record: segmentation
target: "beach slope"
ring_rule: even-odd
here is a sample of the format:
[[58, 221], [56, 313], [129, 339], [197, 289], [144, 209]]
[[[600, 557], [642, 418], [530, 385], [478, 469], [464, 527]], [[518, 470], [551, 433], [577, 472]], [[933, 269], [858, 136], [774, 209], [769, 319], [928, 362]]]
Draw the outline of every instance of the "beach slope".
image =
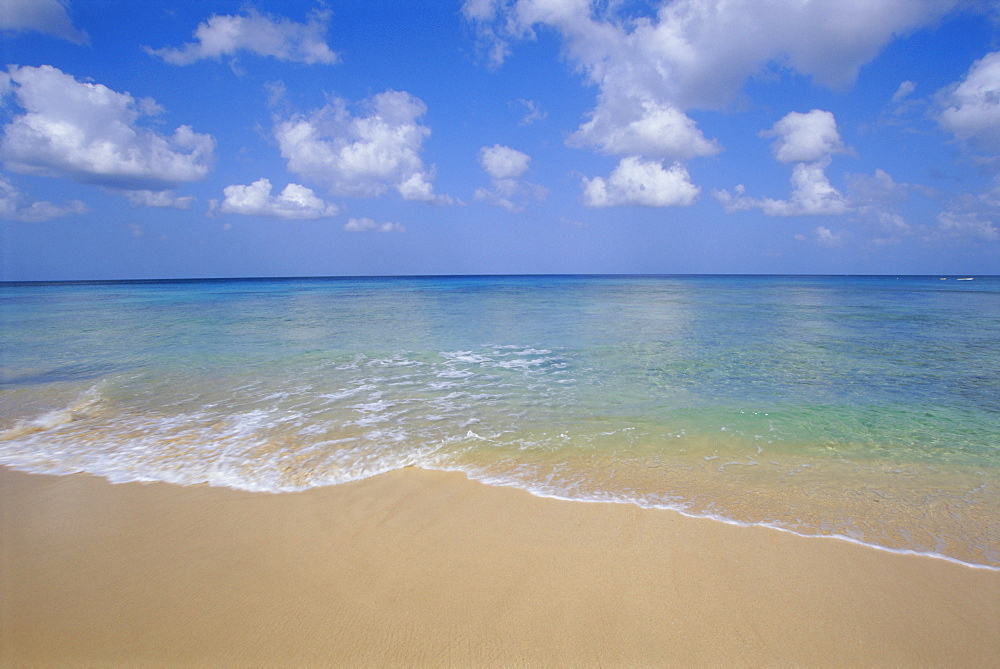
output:
[[797, 664], [993, 665], [1000, 657], [1000, 574], [924, 557], [894, 554], [832, 539], [811, 539], [764, 528], [746, 528], [628, 505], [558, 501], [469, 481], [463, 474], [405, 469], [351, 484], [279, 495], [161, 484], [112, 484], [91, 476], [42, 476], [0, 468], [0, 664], [454, 665]]

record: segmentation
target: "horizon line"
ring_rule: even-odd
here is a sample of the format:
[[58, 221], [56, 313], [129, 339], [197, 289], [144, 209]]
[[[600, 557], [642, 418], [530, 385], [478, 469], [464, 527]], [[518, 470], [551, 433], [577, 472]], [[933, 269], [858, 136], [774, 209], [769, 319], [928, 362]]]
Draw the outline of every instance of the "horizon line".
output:
[[872, 274], [836, 273], [752, 273], [516, 273], [506, 274], [484, 273], [462, 274], [410, 274], [360, 275], [281, 275], [164, 277], [154, 278], [82, 279], [20, 279], [0, 280], [0, 285], [27, 284], [88, 284], [212, 282], [241, 281], [290, 281], [335, 280], [421, 279], [499, 278], [689, 278], [705, 277], [730, 278], [747, 277], [824, 278], [933, 278], [946, 279], [969, 278], [999, 278], [1000, 274], [983, 274], [925, 273], [919, 274], [897, 273]]

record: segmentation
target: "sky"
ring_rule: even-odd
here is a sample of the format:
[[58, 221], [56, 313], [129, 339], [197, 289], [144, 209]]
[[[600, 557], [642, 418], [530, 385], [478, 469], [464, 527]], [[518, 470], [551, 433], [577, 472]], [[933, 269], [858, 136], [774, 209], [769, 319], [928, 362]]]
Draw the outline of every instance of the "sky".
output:
[[237, 0], [0, 0], [0, 280], [77, 280], [217, 277], [496, 274], [1000, 274], [1000, 3], [977, 0], [424, 0]]

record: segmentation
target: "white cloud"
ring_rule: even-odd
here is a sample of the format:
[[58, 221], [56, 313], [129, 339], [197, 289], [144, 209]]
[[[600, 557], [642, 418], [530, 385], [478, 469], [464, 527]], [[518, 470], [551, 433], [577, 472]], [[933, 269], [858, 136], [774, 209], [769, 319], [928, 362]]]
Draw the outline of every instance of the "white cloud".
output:
[[984, 205], [1000, 211], [1000, 175], [995, 175], [990, 188], [979, 196], [979, 199], [982, 203]]
[[939, 224], [938, 228], [927, 237], [926, 241], [937, 241], [942, 237], [957, 239], [967, 239], [989, 241], [994, 241], [1000, 239], [1000, 233], [991, 219], [985, 217], [981, 212], [967, 212], [945, 211], [937, 217]]
[[58, 205], [45, 201], [28, 201], [27, 197], [7, 180], [0, 175], [0, 218], [11, 220], [27, 222], [39, 222], [61, 217], [86, 213], [88, 209], [82, 201], [74, 200], [62, 205]]
[[89, 43], [89, 37], [87, 33], [74, 27], [67, 11], [66, 5], [58, 0], [3, 0], [0, 4], [0, 31], [34, 31], [48, 34], [81, 45]]
[[461, 10], [467, 19], [477, 21], [491, 20], [495, 15], [497, 11], [497, 0], [466, 0]]
[[897, 243], [904, 237], [913, 233], [912, 227], [897, 210], [899, 204], [908, 198], [911, 185], [898, 183], [884, 170], [876, 169], [874, 175], [848, 175], [847, 198], [853, 216], [873, 230], [877, 236], [873, 240], [877, 245], [888, 245]]
[[195, 133], [188, 125], [179, 126], [170, 137], [138, 125], [144, 109], [157, 107], [150, 101], [140, 104], [129, 93], [118, 93], [101, 84], [80, 82], [56, 68], [46, 65], [39, 67], [10, 67], [0, 90], [11, 92], [25, 112], [4, 126], [0, 155], [9, 169], [18, 172], [48, 176], [66, 176], [81, 182], [94, 183], [115, 188], [161, 190], [177, 183], [202, 179], [210, 169], [215, 143], [212, 135]]
[[928, 243], [957, 242], [961, 243], [976, 242], [995, 242], [1000, 240], [1000, 231], [996, 225], [1000, 219], [1000, 175], [996, 175], [989, 188], [981, 192], [972, 192], [964, 193], [952, 198], [948, 204], [948, 208], [937, 216], [937, 227], [923, 229], [923, 240]]
[[405, 232], [405, 227], [399, 223], [391, 222], [384, 222], [380, 223], [370, 218], [351, 218], [344, 226], [344, 230], [350, 232], [368, 232], [372, 231], [385, 233], [392, 232]]
[[268, 97], [268, 107], [273, 108], [285, 103], [287, 94], [287, 87], [283, 80], [265, 82], [264, 89], [267, 93]]
[[262, 178], [249, 185], [230, 185], [223, 189], [225, 197], [221, 205], [213, 202], [213, 210], [217, 207], [219, 211], [226, 213], [284, 219], [313, 219], [333, 217], [338, 214], [338, 208], [333, 204], [324, 202], [310, 189], [301, 185], [290, 183], [276, 196], [271, 196], [272, 184], [267, 178]]
[[891, 101], [892, 103], [897, 104], [902, 102], [912, 94], [916, 88], [916, 83], [906, 80], [901, 83], [893, 95]]
[[597, 177], [583, 180], [583, 201], [586, 206], [601, 207], [624, 205], [634, 205], [656, 207], [692, 205], [696, 199], [700, 189], [691, 183], [687, 170], [678, 163], [665, 170], [661, 163], [632, 156], [623, 159], [607, 179]]
[[844, 237], [844, 233], [835, 233], [829, 229], [823, 226], [818, 226], [814, 231], [816, 241], [819, 245], [831, 247], [840, 245]]
[[766, 206], [764, 209], [765, 213], [784, 216], [793, 215], [836, 215], [846, 213], [848, 209], [848, 202], [830, 183], [825, 173], [825, 169], [829, 163], [829, 159], [810, 163], [799, 163], [794, 166], [791, 178], [793, 190], [787, 203], [774, 203], [770, 212]]
[[521, 179], [529, 168], [530, 158], [527, 154], [505, 146], [496, 144], [488, 147], [482, 147], [479, 153], [479, 163], [491, 179], [491, 189], [480, 188], [475, 191], [475, 199], [489, 201], [509, 211], [516, 212], [522, 211], [526, 205], [526, 199], [543, 199], [547, 194], [547, 189]]
[[814, 109], [807, 113], [791, 112], [774, 124], [771, 130], [762, 132], [761, 137], [778, 137], [772, 146], [776, 159], [781, 162], [811, 162], [821, 160], [832, 154], [847, 152], [840, 137], [834, 116], [831, 112]]
[[959, 139], [993, 154], [1000, 154], [1000, 50], [988, 54], [973, 64], [962, 81], [943, 90], [938, 96], [945, 107], [939, 116], [939, 123]]
[[[845, 216], [853, 223], [863, 226], [873, 235], [870, 240], [874, 245], [885, 246], [899, 243], [904, 238], [918, 233], [899, 211], [899, 205], [909, 198], [909, 192], [920, 189], [909, 184], [898, 183], [884, 170], [877, 168], [873, 174], [859, 174], [847, 175], [846, 194], [842, 194], [830, 182], [825, 173], [831, 159], [827, 156], [821, 160], [808, 163], [798, 163], [794, 166], [791, 180], [792, 190], [787, 200], [746, 197], [746, 188], [739, 184], [732, 193], [726, 190], [714, 191], [714, 195], [728, 212], [756, 209], [770, 216]], [[845, 241], [846, 233], [834, 233], [828, 228], [820, 226], [815, 229], [814, 242], [829, 246], [839, 245]], [[797, 234], [795, 238], [804, 241], [807, 237]]]
[[873, 175], [869, 176], [864, 174], [850, 175], [848, 179], [848, 185], [852, 201], [858, 206], [884, 206], [903, 201], [907, 198], [908, 185], [898, 183], [888, 173], [881, 169], [876, 169]]
[[515, 179], [521, 177], [529, 169], [530, 157], [524, 153], [506, 146], [496, 144], [490, 147], [482, 147], [479, 153], [479, 162], [482, 167], [492, 179]]
[[433, 194], [431, 182], [433, 170], [426, 169], [420, 156], [423, 142], [431, 130], [417, 121], [426, 113], [426, 107], [421, 100], [405, 92], [388, 90], [373, 97], [365, 103], [368, 115], [354, 116], [348, 111], [346, 101], [336, 98], [322, 108], [278, 122], [274, 130], [282, 155], [288, 162], [288, 170], [327, 186], [336, 195], [358, 197], [377, 197], [393, 186], [404, 199], [443, 203], [450, 202], [450, 198]]
[[499, 67], [510, 53], [505, 37], [512, 25], [512, 21], [501, 22], [502, 25], [495, 29], [490, 24], [496, 20], [499, 8], [499, 0], [466, 0], [462, 7], [462, 13], [467, 20], [476, 24], [480, 48], [486, 52], [486, 59], [491, 67]]
[[759, 209], [767, 215], [784, 216], [838, 215], [847, 213], [850, 209], [849, 204], [845, 197], [831, 185], [825, 173], [825, 169], [829, 163], [829, 158], [811, 163], [798, 163], [793, 168], [791, 179], [792, 191], [787, 201], [768, 198], [758, 199], [744, 196], [745, 190], [743, 186], [737, 186], [734, 195], [724, 190], [713, 193], [728, 212], [753, 209]]
[[[818, 245], [822, 246], [833, 247], [840, 246], [844, 241], [846, 237], [846, 233], [842, 232], [836, 233], [824, 226], [817, 226], [812, 232], [812, 241]], [[801, 242], [809, 241], [810, 237], [804, 234], [798, 233], [794, 235], [794, 239]]]
[[517, 102], [525, 108], [526, 112], [520, 121], [518, 125], [529, 125], [535, 122], [543, 120], [547, 117], [547, 113], [539, 108], [535, 101], [526, 99], [518, 99]]
[[402, 181], [395, 186], [397, 190], [404, 200], [428, 202], [443, 204], [452, 203], [451, 197], [435, 195], [433, 191], [433, 186], [429, 180], [432, 175], [427, 172], [421, 171], [416, 171], [404, 177]]
[[[713, 154], [721, 150], [717, 143], [704, 137], [686, 111], [693, 108], [722, 108], [733, 100], [745, 80], [772, 64], [793, 69], [831, 87], [851, 83], [861, 66], [897, 35], [930, 24], [957, 5], [960, 0], [845, 0], [839, 3], [822, 0], [660, 0], [652, 3], [592, 2], [585, 0], [467, 0], [463, 7], [464, 16], [476, 26], [480, 39], [488, 43], [491, 63], [498, 66], [510, 51], [509, 41], [534, 37], [536, 25], [553, 29], [562, 39], [565, 56], [598, 90], [597, 105], [569, 142], [578, 146], [592, 146], [607, 154], [674, 160]], [[617, 13], [638, 7], [651, 7], [643, 15]]]
[[177, 196], [175, 192], [171, 190], [151, 191], [153, 190], [128, 190], [123, 193], [133, 206], [145, 206], [161, 208], [166, 208], [189, 209], [195, 198], [192, 196]]
[[638, 155], [660, 159], [687, 159], [699, 156], [713, 155], [721, 151], [720, 145], [713, 140], [706, 139], [693, 120], [675, 107], [649, 99], [639, 100], [617, 95], [608, 96], [601, 94], [597, 108], [590, 115], [589, 120], [582, 124], [568, 139], [567, 143], [572, 146], [594, 146], [602, 153], [614, 155]]
[[760, 133], [761, 137], [777, 137], [772, 147], [776, 160], [786, 163], [795, 162], [790, 179], [792, 190], [787, 200], [767, 198], [757, 199], [745, 196], [745, 188], [741, 185], [736, 187], [734, 195], [724, 190], [712, 192], [728, 212], [756, 209], [773, 216], [796, 216], [841, 215], [851, 211], [851, 203], [830, 182], [825, 172], [830, 163], [832, 154], [847, 152], [838, 132], [834, 115], [827, 111], [814, 109], [807, 113], [791, 112], [775, 123], [771, 129]]
[[195, 41], [187, 43], [178, 48], [145, 49], [151, 55], [157, 56], [169, 63], [177, 65], [189, 65], [201, 59], [235, 55], [238, 51], [247, 51], [263, 56], [270, 56], [279, 60], [313, 64], [332, 64], [338, 62], [338, 56], [330, 49], [325, 40], [327, 25], [330, 15], [330, 11], [313, 11], [307, 23], [298, 23], [284, 17], [277, 17], [250, 9], [240, 15], [214, 15], [198, 26], [194, 33]]
[[555, 28], [565, 40], [567, 54], [585, 70], [591, 80], [603, 86], [611, 80], [631, 80], [630, 87], [662, 92], [681, 108], [727, 105], [744, 81], [770, 62], [776, 62], [813, 77], [826, 86], [841, 86], [852, 82], [861, 66], [872, 59], [882, 47], [898, 35], [932, 23], [961, 3], [957, 0], [845, 0], [833, 4], [824, 0], [662, 0], [649, 3], [655, 11], [642, 14], [614, 15], [615, 7], [630, 7], [624, 3], [608, 3], [602, 16], [595, 13], [603, 5], [582, 0], [518, 0], [479, 13], [466, 12], [467, 17], [510, 39], [530, 35], [534, 24]]

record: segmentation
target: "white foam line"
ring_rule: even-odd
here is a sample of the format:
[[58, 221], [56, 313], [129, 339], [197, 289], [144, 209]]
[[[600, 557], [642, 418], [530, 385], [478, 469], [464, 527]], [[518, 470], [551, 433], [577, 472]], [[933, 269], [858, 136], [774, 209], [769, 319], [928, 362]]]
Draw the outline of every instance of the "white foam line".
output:
[[788, 533], [807, 539], [830, 539], [843, 541], [881, 551], [901, 555], [908, 555], [942, 560], [969, 568], [1000, 572], [1000, 567], [969, 562], [938, 553], [918, 551], [911, 549], [899, 549], [866, 542], [842, 534], [806, 534], [770, 523], [749, 523], [711, 514], [699, 514], [688, 512], [675, 506], [656, 504], [644, 505], [632, 500], [615, 499], [611, 497], [605, 498], [569, 497], [537, 490], [507, 482], [502, 482], [484, 477], [476, 473], [457, 468], [441, 468], [442, 471], [454, 471], [463, 473], [471, 479], [484, 484], [496, 487], [507, 487], [521, 489], [537, 497], [571, 502], [596, 503], [632, 504], [640, 508], [672, 511], [689, 518], [712, 520], [740, 527], [761, 527]]
[[[628, 499], [585, 497], [570, 497], [527, 487], [508, 481], [485, 476], [459, 467], [438, 466], [422, 462], [413, 462], [411, 457], [398, 466], [384, 465], [363, 473], [355, 472], [341, 479], [310, 486], [278, 489], [258, 483], [249, 485], [244, 481], [235, 481], [217, 471], [202, 481], [187, 481], [175, 480], [164, 472], [157, 472], [163, 478], [149, 478], [130, 471], [98, 472], [72, 467], [65, 468], [41, 465], [29, 465], [17, 462], [15, 458], [0, 458], [0, 465], [30, 473], [57, 475], [84, 473], [104, 478], [114, 484], [128, 482], [153, 482], [158, 481], [184, 486], [205, 483], [212, 487], [225, 487], [240, 490], [278, 494], [327, 485], [336, 485], [370, 478], [409, 466], [430, 470], [462, 473], [470, 479], [485, 485], [519, 489], [540, 498], [582, 503], [631, 504], [640, 508], [672, 511], [684, 517], [716, 521], [739, 527], [760, 527], [787, 533], [806, 539], [827, 539], [843, 541], [883, 552], [941, 560], [972, 569], [1000, 572], [1000, 567], [969, 562], [938, 553], [888, 547], [863, 541], [842, 534], [807, 534], [766, 522], [750, 523], [712, 514], [699, 514], [688, 512], [676, 506], [661, 504], [644, 504]], [[482, 438], [470, 431], [466, 438], [470, 436]]]

